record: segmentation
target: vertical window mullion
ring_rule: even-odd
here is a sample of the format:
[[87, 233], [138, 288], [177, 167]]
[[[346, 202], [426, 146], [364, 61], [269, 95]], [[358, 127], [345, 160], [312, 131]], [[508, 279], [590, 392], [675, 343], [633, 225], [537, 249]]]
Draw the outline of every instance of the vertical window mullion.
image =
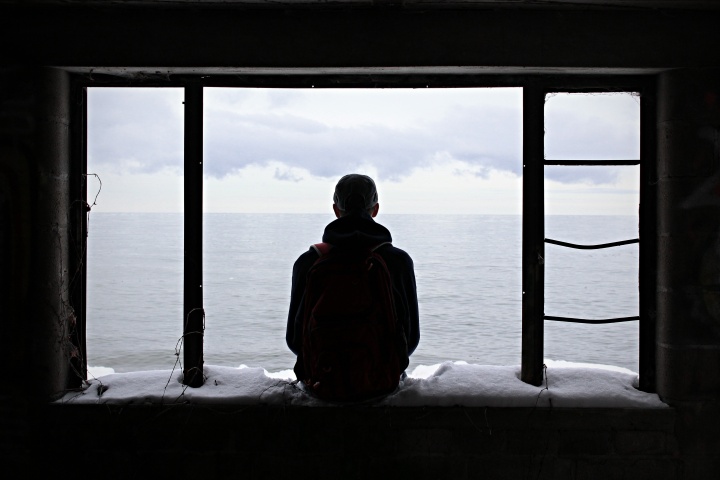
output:
[[70, 301], [75, 319], [75, 325], [70, 332], [70, 341], [77, 350], [77, 355], [71, 356], [70, 361], [74, 374], [68, 377], [67, 388], [79, 388], [87, 377], [86, 315], [87, 309], [86, 295], [87, 273], [87, 216], [90, 208], [86, 201], [87, 197], [87, 88], [76, 83], [71, 90], [71, 159], [70, 194], [72, 198], [69, 230], [71, 234], [70, 262], [69, 271], [73, 272], [70, 281]]
[[545, 92], [540, 86], [531, 84], [523, 87], [523, 155], [522, 282], [522, 341], [521, 380], [532, 385], [540, 385], [542, 380], [544, 329], [544, 167], [544, 110]]
[[640, 244], [639, 249], [639, 358], [639, 389], [648, 392], [656, 392], [656, 340], [657, 294], [656, 285], [657, 263], [657, 168], [655, 142], [656, 112], [654, 95], [648, 95], [647, 88], [642, 92], [640, 100], [640, 188], [639, 225]]
[[199, 85], [185, 86], [184, 117], [184, 271], [183, 294], [183, 340], [184, 358], [183, 383], [191, 387], [200, 387], [204, 382], [203, 365], [204, 313], [202, 287], [202, 260], [203, 164], [203, 88]]

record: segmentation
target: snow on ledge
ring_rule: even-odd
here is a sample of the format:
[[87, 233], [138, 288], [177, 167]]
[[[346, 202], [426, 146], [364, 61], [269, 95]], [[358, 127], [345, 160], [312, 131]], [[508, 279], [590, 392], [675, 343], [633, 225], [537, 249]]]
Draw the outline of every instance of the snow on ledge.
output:
[[[637, 374], [629, 370], [615, 367], [546, 360], [545, 380], [539, 388], [520, 381], [520, 366], [488, 366], [468, 364], [464, 362], [445, 362], [438, 365], [417, 367], [392, 394], [372, 404], [380, 406], [409, 406], [531, 407], [642, 408], [668, 408], [656, 395], [637, 390]], [[265, 405], [320, 406], [333, 405], [308, 395], [296, 384], [292, 370], [270, 373], [261, 368], [250, 368], [242, 365], [238, 368], [206, 365], [204, 371], [207, 380], [201, 388], [188, 388], [182, 385], [180, 371], [162, 370], [107, 374], [90, 380], [88, 386], [80, 392], [69, 392], [56, 402], [64, 404], [104, 404], [125, 405], [160, 404]]]

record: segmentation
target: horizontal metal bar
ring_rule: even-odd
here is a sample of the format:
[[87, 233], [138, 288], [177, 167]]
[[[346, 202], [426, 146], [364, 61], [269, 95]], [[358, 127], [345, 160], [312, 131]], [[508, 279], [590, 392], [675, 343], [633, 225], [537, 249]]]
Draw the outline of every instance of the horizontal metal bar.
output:
[[544, 159], [544, 165], [559, 166], [625, 166], [640, 165], [640, 159], [632, 160], [593, 160], [589, 159], [583, 160], [560, 160]]
[[640, 320], [640, 316], [624, 317], [605, 319], [584, 319], [569, 317], [549, 316], [545, 315], [543, 319], [547, 320], [565, 322], [573, 323], [596, 324], [621, 323], [622, 322], [636, 321]]
[[261, 73], [252, 67], [235, 69], [219, 67], [191, 68], [173, 68], [166, 74], [148, 75], [142, 67], [86, 67], [76, 67], [69, 70], [76, 74], [75, 82], [79, 85], [90, 87], [125, 87], [129, 86], [180, 87], [195, 85], [215, 87], [323, 88], [356, 87], [360, 88], [435, 87], [447, 88], [458, 87], [524, 87], [541, 84], [546, 93], [586, 93], [641, 92], [654, 89], [653, 77], [646, 75], [548, 75], [487, 73], [483, 74], [443, 73], [432, 73], [433, 68], [416, 67], [412, 68], [367, 67], [355, 73], [343, 73], [345, 69], [322, 68], [292, 69], [278, 69], [278, 73]]
[[587, 250], [608, 248], [630, 244], [639, 243], [639, 239], [632, 239], [621, 241], [601, 244], [591, 245], [582, 245], [569, 243], [547, 238], [545, 238], [545, 243], [547, 243], [566, 247], [571, 248]]

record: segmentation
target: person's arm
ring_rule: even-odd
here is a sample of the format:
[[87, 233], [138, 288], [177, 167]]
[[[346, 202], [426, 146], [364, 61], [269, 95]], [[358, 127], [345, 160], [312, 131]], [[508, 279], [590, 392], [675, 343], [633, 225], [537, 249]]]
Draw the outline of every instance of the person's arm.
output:
[[300, 322], [302, 317], [303, 300], [305, 291], [307, 273], [309, 269], [318, 257], [317, 253], [311, 248], [309, 251], [304, 253], [298, 258], [293, 266], [291, 293], [290, 305], [288, 315], [286, 331], [286, 342], [291, 351], [297, 355], [300, 350], [302, 343], [302, 335]]
[[406, 331], [408, 346], [408, 355], [412, 354], [418, 345], [420, 340], [419, 313], [416, 284], [412, 259], [408, 256], [408, 265], [403, 280], [407, 302], [407, 317], [408, 325]]
[[420, 338], [419, 315], [414, 265], [410, 256], [404, 251], [395, 247], [389, 247], [382, 254], [393, 278], [393, 288], [395, 292], [396, 308], [406, 336], [408, 355], [412, 354], [418, 345]]

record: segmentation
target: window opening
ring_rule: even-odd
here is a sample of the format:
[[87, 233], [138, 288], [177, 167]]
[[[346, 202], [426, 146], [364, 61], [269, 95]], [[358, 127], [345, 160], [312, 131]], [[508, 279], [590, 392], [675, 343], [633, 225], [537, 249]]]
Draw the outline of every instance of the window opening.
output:
[[[524, 282], [523, 291], [524, 315], [523, 380], [539, 385], [543, 356], [568, 359], [567, 336], [587, 345], [579, 360], [594, 363], [612, 363], [602, 360], [609, 347], [625, 353], [625, 366], [637, 370], [638, 352], [637, 325], [628, 324], [642, 318], [639, 297], [639, 258], [640, 150], [640, 100], [638, 95], [630, 93], [549, 93], [541, 88], [532, 88], [527, 91], [526, 106], [531, 105], [531, 116], [525, 124], [529, 129], [525, 154], [526, 211], [543, 218], [524, 220], [531, 225], [524, 234]], [[562, 189], [562, 181], [575, 178], [587, 188]], [[568, 211], [586, 205], [591, 216], [577, 217], [567, 215]], [[589, 201], [593, 197], [605, 199], [598, 202]], [[615, 111], [612, 121], [606, 114]]]
[[95, 200], [100, 186], [95, 176], [88, 176], [87, 200], [90, 205], [96, 203], [88, 215], [87, 260], [87, 356], [90, 375], [100, 375], [110, 371], [121, 372], [170, 368], [173, 348], [181, 334], [182, 296], [182, 184], [180, 178], [182, 166], [183, 134], [182, 89], [116, 88], [88, 88], [88, 103], [88, 173], [96, 173], [102, 181], [102, 189]]
[[[227, 366], [261, 366], [272, 372], [290, 369], [295, 359], [283, 343], [292, 263], [300, 253], [319, 240], [325, 225], [332, 219], [331, 200], [334, 183], [346, 169], [375, 175], [380, 190], [382, 210], [377, 220], [391, 230], [396, 244], [413, 255], [420, 293], [423, 338], [410, 368], [452, 360], [501, 365], [517, 364], [517, 346], [520, 337], [519, 318], [520, 182], [521, 110], [519, 89], [350, 90], [268, 89], [220, 89], [204, 87], [203, 92], [203, 309], [206, 313], [202, 362]], [[167, 215], [180, 217], [169, 235], [160, 223], [144, 230], [145, 234], [162, 236], [158, 241], [175, 240], [173, 263], [157, 273], [142, 272], [143, 277], [161, 277], [172, 294], [172, 312], [156, 312], [157, 305], [151, 288], [140, 289], [133, 298], [132, 322], [118, 316], [114, 322], [118, 328], [140, 320], [145, 324], [131, 330], [123, 340], [131, 348], [135, 338], [164, 324], [165, 315], [176, 318], [159, 348], [163, 361], [144, 363], [141, 355], [101, 357], [95, 326], [89, 333], [91, 366], [101, 365], [123, 371], [172, 368], [182, 323], [183, 222], [181, 193]], [[149, 177], [146, 190], [136, 189], [123, 196], [113, 184], [126, 179], [108, 168], [126, 166], [139, 175], [144, 159], [120, 160], [110, 153], [92, 155], [90, 169], [102, 175], [104, 186], [96, 211], [123, 210], [123, 200], [136, 211], [150, 205], [169, 180], [177, 192], [187, 192], [183, 184], [183, 89], [177, 89], [172, 98], [172, 119], [133, 109], [122, 119], [113, 108], [134, 103], [115, 96], [105, 132], [116, 133], [123, 147], [129, 148], [136, 140], [120, 135], [131, 127], [155, 138], [151, 124], [176, 123], [172, 169], [156, 170], [168, 178]], [[101, 235], [91, 219], [90, 242], [118, 240]], [[128, 93], [128, 89], [88, 89], [97, 108], [96, 93]], [[106, 269], [100, 274], [90, 272], [97, 287], [103, 287], [102, 277], [120, 273]], [[104, 306], [94, 304], [100, 297], [93, 293], [94, 315], [104, 315]], [[90, 252], [89, 264], [98, 266], [97, 248]], [[140, 255], [141, 245], [124, 247], [133, 255]], [[308, 223], [289, 224], [287, 218], [301, 218]], [[265, 235], [253, 237], [263, 220]], [[325, 170], [340, 160], [346, 161], [335, 170]], [[305, 112], [289, 108], [299, 101]], [[91, 122], [99, 119], [91, 103]], [[483, 347], [487, 335], [493, 335], [494, 341]], [[304, 154], [301, 158], [286, 158], [297, 151]], [[346, 143], [328, 144], [336, 136]], [[97, 125], [90, 134], [98, 141]], [[145, 147], [157, 154], [166, 150]], [[403, 101], [390, 104], [393, 96]], [[352, 98], [343, 104], [342, 95]]]
[[[523, 207], [525, 214], [523, 217], [513, 217], [517, 223], [514, 227], [510, 221], [504, 233], [492, 241], [483, 244], [487, 231], [482, 228], [474, 232], [467, 228], [467, 218], [480, 213], [512, 213], [512, 210], [501, 210], [510, 205], [519, 210], [517, 193], [502, 193], [501, 189], [493, 191], [492, 186], [465, 190], [468, 185], [473, 185], [470, 180], [464, 184], [461, 182], [448, 182], [448, 178], [457, 180], [467, 174], [466, 179], [497, 179], [497, 171], [502, 169], [491, 163], [502, 156], [502, 152], [484, 151], [485, 157], [478, 155], [477, 144], [472, 142], [473, 138], [481, 140], [480, 144], [508, 143], [496, 127], [508, 119], [502, 117], [503, 108], [491, 110], [491, 114], [483, 116], [483, 111], [472, 112], [471, 105], [465, 105], [464, 112], [468, 115], [452, 123], [440, 115], [422, 115], [419, 117], [426, 122], [428, 118], [438, 120], [435, 125], [443, 135], [436, 135], [439, 138], [446, 138], [459, 130], [468, 134], [451, 147], [450, 151], [433, 151], [435, 155], [415, 166], [408, 176], [418, 176], [422, 181], [414, 185], [404, 185], [401, 180], [405, 177], [390, 170], [386, 177], [378, 176], [378, 171], [367, 165], [343, 165], [377, 177], [382, 198], [386, 198], [384, 216], [380, 221], [390, 228], [398, 240], [398, 244], [412, 253], [416, 261], [416, 270], [420, 290], [425, 289], [421, 300], [421, 328], [423, 333], [421, 346], [431, 346], [431, 340], [440, 335], [454, 334], [456, 339], [460, 336], [462, 341], [450, 342], [434, 356], [419, 351], [411, 358], [419, 364], [433, 363], [440, 360], [458, 359], [489, 364], [516, 364], [516, 346], [520, 336], [519, 332], [513, 331], [513, 325], [516, 325], [517, 313], [513, 314], [511, 310], [520, 307], [516, 292], [519, 291], [514, 282], [520, 282], [521, 272], [524, 277], [526, 254], [523, 253], [523, 268], [519, 269], [519, 259], [515, 257], [516, 264], [512, 260], [494, 258], [493, 254], [509, 246], [514, 252], [520, 251], [519, 231], [520, 223], [537, 222], [537, 218], [541, 218], [541, 231], [544, 233], [544, 216], [528, 215], [528, 209]], [[232, 142], [221, 143], [218, 145], [213, 137], [223, 124], [227, 125], [222, 117], [219, 122], [213, 117], [212, 108], [218, 108], [223, 103], [222, 99], [216, 103], [216, 107], [212, 107], [214, 91], [220, 92], [221, 89], [196, 87], [200, 90], [200, 96], [204, 95], [205, 110], [201, 118], [205, 126], [199, 128], [203, 132], [204, 147], [203, 169], [199, 175], [201, 179], [204, 176], [201, 198], [204, 197], [204, 213], [199, 224], [205, 230], [205, 237], [209, 244], [222, 236], [222, 229], [227, 224], [222, 217], [228, 213], [243, 213], [247, 215], [253, 215], [246, 208], [249, 205], [268, 205], [262, 201], [266, 197], [262, 187], [253, 189], [252, 182], [239, 189], [233, 188], [233, 185], [223, 184], [224, 177], [247, 172], [241, 170], [264, 169], [270, 173], [271, 181], [285, 181], [286, 190], [292, 193], [288, 197], [296, 200], [285, 213], [298, 213], [292, 208], [303, 198], [295, 189], [298, 176], [317, 181], [311, 191], [316, 195], [321, 185], [327, 189], [322, 196], [322, 204], [329, 203], [325, 198], [331, 197], [334, 174], [322, 174], [310, 175], [301, 168], [285, 168], [287, 165], [272, 163], [277, 160], [275, 157], [255, 157], [241, 168], [229, 173], [219, 174], [215, 170], [224, 158], [220, 153], [223, 148], [232, 156], [245, 154], [247, 144], [233, 145]], [[541, 160], [535, 163], [541, 165], [542, 173], [552, 168], [566, 168], [566, 166], [543, 166], [544, 153], [541, 135], [536, 134], [544, 129], [544, 109], [545, 91], [530, 84], [523, 92], [523, 122], [526, 128], [523, 128], [523, 142], [518, 141], [520, 128], [514, 130], [516, 149], [522, 144], [525, 152], [523, 166], [525, 183], [531, 183], [528, 179], [540, 178], [540, 187], [535, 189], [541, 193], [540, 200], [534, 206], [537, 211], [538, 206], [544, 213], [546, 189], [543, 183], [544, 175], [536, 176], [526, 172], [529, 165], [533, 168], [532, 155]], [[234, 328], [214, 330], [213, 315], [224, 302], [224, 296], [213, 298], [211, 287], [224, 282], [221, 266], [232, 263], [225, 260], [228, 258], [218, 254], [211, 261], [207, 250], [203, 250], [203, 262], [206, 267], [203, 288], [207, 301], [203, 308], [207, 308], [209, 313], [208, 329], [206, 332], [204, 357], [200, 357], [200, 362], [210, 359], [213, 364], [220, 364], [213, 344], [216, 340], [212, 338], [217, 331], [219, 336], [224, 334], [236, 335], [244, 341], [253, 341], [253, 337], [243, 328], [243, 320], [236, 317]], [[455, 225], [464, 225], [454, 233], [449, 223], [441, 227], [429, 227], [422, 217], [416, 221], [407, 221], [407, 216], [400, 213], [409, 205], [418, 208], [418, 212], [424, 215], [431, 212], [434, 200], [443, 196], [464, 195], [461, 201], [453, 202], [452, 211], [437, 212], [443, 221], [455, 221], [464, 215]], [[458, 272], [463, 275], [471, 275], [478, 271], [488, 275], [482, 276], [482, 284], [466, 286], [469, 290], [465, 301], [461, 288], [443, 286], [441, 281], [431, 288], [430, 275], [435, 275], [451, 256], [457, 261], [468, 260], [467, 251], [470, 251], [471, 258], [479, 260], [477, 265], [466, 261], [459, 268], [448, 270], [446, 278], [441, 276], [436, 277], [444, 280], [457, 280]], [[152, 177], [158, 170], [145, 173], [151, 176], [152, 181], [164, 182], [169, 180], [176, 183], [177, 189], [182, 154], [178, 154], [178, 143], [183, 139], [182, 127], [175, 132], [175, 146], [167, 149], [176, 153], [173, 166], [164, 165], [167, 178]], [[278, 290], [286, 297], [279, 301], [268, 299], [263, 304], [267, 309], [279, 305], [281, 314], [278, 328], [273, 333], [281, 344], [277, 350], [271, 348], [268, 351], [288, 353], [282, 341], [289, 283], [287, 288]], [[445, 257], [429, 261], [417, 255], [416, 239], [435, 238], [427, 234], [450, 233], [437, 239], [428, 247], [437, 249], [438, 245], [442, 247], [440, 250]], [[253, 134], [251, 124], [262, 124], [263, 121], [278, 120], [271, 110], [266, 109], [264, 116], [255, 112], [245, 119], [246, 123], [239, 125], [240, 128], [234, 131]], [[109, 159], [104, 165], [117, 167], [119, 164], [138, 169], [142, 166], [126, 159], [110, 159], [110, 156], [93, 153], [92, 139], [90, 139], [90, 166], [88, 171], [95, 170], [94, 159]], [[149, 200], [159, 188], [150, 189], [143, 193], [132, 193], [124, 196], [128, 205], [150, 204]], [[504, 331], [496, 335], [492, 333], [493, 345], [485, 347], [489, 333], [477, 323], [479, 316], [484, 318], [491, 323], [502, 325]], [[442, 307], [434, 313], [431, 307], [436, 304], [436, 299], [452, 299], [463, 308], [449, 313]], [[181, 124], [177, 120], [182, 120], [182, 99], [185, 93], [182, 89], [175, 89], [177, 98], [173, 101], [176, 114], [171, 122], [179, 127]], [[166, 332], [173, 332], [169, 343], [173, 345], [182, 336], [178, 330], [181, 324], [177, 321], [184, 316], [183, 312], [173, 315], [172, 327], [164, 329]], [[306, 231], [314, 236], [309, 242], [303, 239], [303, 248], [317, 240], [322, 225], [327, 222], [326, 214], [320, 214], [320, 220]], [[131, 313], [129, 315], [142, 319], [145, 325], [135, 330], [133, 335], [145, 335], [145, 329], [159, 327], [156, 319], [152, 317], [152, 327], [148, 327], [147, 321], [151, 316]], [[519, 181], [519, 155], [506, 156], [504, 161], [515, 159], [517, 171], [512, 171], [512, 167], [505, 178], [506, 181], [509, 177], [511, 183]], [[295, 135], [303, 130], [298, 128], [297, 119], [287, 115], [281, 119], [286, 121], [284, 128]], [[516, 278], [496, 283], [488, 273], [505, 269], [511, 278], [514, 272]], [[523, 334], [523, 371], [526, 365], [526, 342], [537, 342], [538, 335]], [[134, 367], [117, 369], [119, 371], [145, 369], [144, 368], [170, 368], [171, 363], [165, 362], [159, 366], [148, 366], [147, 363]], [[487, 302], [489, 298], [494, 308], [509, 308], [508, 313], [494, 316], [488, 313]], [[459, 358], [458, 347], [464, 340], [468, 348], [474, 348], [474, 352], [482, 351]], [[521, 121], [517, 113], [521, 110], [519, 89], [515, 89], [515, 120], [517, 126]], [[399, 162], [395, 158], [377, 163], [385, 168], [394, 168], [403, 163], [403, 158]], [[182, 273], [173, 274], [177, 284], [174, 291], [175, 298], [179, 298], [183, 289], [180, 283]], [[391, 130], [398, 135], [403, 147], [413, 146], [400, 129]], [[283, 240], [288, 240], [297, 235], [298, 229], [277, 231], [284, 235]], [[465, 335], [457, 329], [464, 325], [472, 328], [476, 335]], [[263, 243], [253, 245], [259, 249], [253, 250], [261, 255], [267, 253], [267, 245]], [[283, 265], [281, 274], [288, 278], [292, 259]], [[89, 348], [91, 365], [97, 365], [94, 359], [101, 358], [94, 353], [96, 350]], [[228, 205], [240, 205], [240, 210], [236, 212], [223, 211]], [[525, 279], [523, 278], [523, 323], [525, 323]], [[182, 234], [170, 234], [169, 237], [180, 241], [180, 249], [182, 249]], [[366, 138], [354, 145], [359, 148], [372, 143]], [[302, 144], [293, 144], [285, 151], [302, 150]], [[328, 128], [321, 122], [315, 122], [316, 132]], [[234, 296], [242, 295], [244, 298], [252, 295], [247, 295], [247, 290], [240, 288]], [[479, 205], [487, 209], [473, 212], [469, 205]], [[428, 187], [428, 185], [451, 185], [445, 190]], [[236, 201], [238, 192], [249, 192], [250, 195]], [[570, 153], [565, 156], [574, 158], [560, 158], [564, 161], [578, 158], [578, 154]], [[503, 231], [502, 225], [495, 223], [489, 229]], [[445, 163], [446, 170], [435, 168], [445, 161], [453, 161], [457, 163]], [[91, 271], [89, 277], [115, 274], [115, 271], [99, 275]], [[90, 327], [88, 337], [91, 344], [95, 334]], [[242, 353], [246, 350], [236, 345], [231, 350]], [[116, 129], [118, 122], [114, 118], [111, 126], [118, 133], [123, 133]], [[94, 233], [93, 218], [90, 220], [91, 241]], [[464, 236], [470, 243], [454, 243]], [[178, 309], [182, 303], [175, 300], [172, 308]], [[153, 225], [154, 234], [162, 236], [156, 225]], [[412, 138], [421, 139], [429, 135], [421, 133]], [[490, 348], [495, 348], [505, 342], [504, 346], [489, 353]], [[97, 296], [90, 286], [87, 288], [95, 299]], [[282, 97], [283, 93], [281, 89], [272, 90]], [[90, 125], [93, 121], [93, 109], [90, 109]], [[288, 254], [293, 258], [300, 253], [293, 251]], [[174, 227], [182, 228], [182, 218]], [[213, 278], [213, 273], [221, 271], [222, 275]], [[516, 242], [506, 240], [515, 234]], [[110, 169], [110, 172], [121, 180], [120, 175]], [[540, 237], [543, 244], [541, 251], [544, 253], [544, 235]], [[254, 215], [263, 215], [269, 211], [256, 212]], [[91, 308], [90, 318], [100, 310], [96, 309], [94, 313]], [[91, 93], [102, 89], [91, 89], [90, 100], [93, 101]], [[98, 263], [94, 260], [88, 263], [90, 267]], [[535, 122], [535, 127], [527, 128], [528, 124]], [[88, 128], [88, 133], [92, 135], [92, 124]], [[500, 218], [499, 215], [489, 219], [494, 221]], [[335, 152], [347, 153], [349, 149], [341, 150]], [[509, 292], [509, 297], [505, 298], [502, 293]], [[111, 191], [105, 184], [104, 192]], [[247, 273], [247, 268], [244, 271], [240, 268], [236, 271]], [[92, 188], [87, 192], [90, 197], [92, 195]], [[281, 104], [285, 100], [275, 98]], [[538, 261], [544, 261], [543, 257], [537, 257]], [[278, 252], [287, 247], [278, 247]], [[538, 337], [542, 340], [542, 329]], [[523, 203], [526, 202], [526, 195], [523, 196]], [[207, 267], [214, 262], [214, 268]], [[165, 351], [172, 354], [172, 348]], [[475, 89], [467, 89], [465, 92], [474, 91]], [[464, 89], [454, 89], [457, 93]], [[89, 302], [94, 301], [89, 294]], [[87, 325], [92, 325], [92, 317]], [[230, 360], [230, 365], [238, 366]], [[166, 89], [157, 89], [156, 93]], [[450, 177], [441, 177], [449, 173]], [[128, 145], [135, 143], [128, 140]], [[122, 355], [114, 357], [119, 360]], [[286, 363], [288, 369], [292, 364]], [[250, 153], [258, 154], [250, 149]], [[136, 305], [141, 311], [143, 307]], [[136, 115], [142, 119], [142, 114]], [[197, 136], [197, 126], [194, 130]], [[423, 306], [422, 301], [428, 302]], [[124, 323], [118, 319], [117, 323]], [[134, 346], [133, 342], [126, 342]], [[523, 226], [523, 231], [528, 230]], [[544, 312], [540, 309], [541, 316]], [[408, 198], [414, 199], [408, 202]]]
[[312, 244], [320, 241], [324, 226], [333, 219], [331, 208], [333, 187], [340, 176], [351, 171], [369, 174], [377, 181], [381, 206], [377, 221], [390, 229], [395, 245], [407, 251], [414, 259], [420, 305], [421, 341], [408, 370], [451, 360], [500, 365], [517, 364], [520, 267], [520, 207], [521, 89], [263, 89], [205, 88], [205, 296], [207, 319], [205, 358], [208, 364], [261, 366], [272, 372], [292, 368], [295, 358], [285, 344], [284, 337], [293, 261]]

